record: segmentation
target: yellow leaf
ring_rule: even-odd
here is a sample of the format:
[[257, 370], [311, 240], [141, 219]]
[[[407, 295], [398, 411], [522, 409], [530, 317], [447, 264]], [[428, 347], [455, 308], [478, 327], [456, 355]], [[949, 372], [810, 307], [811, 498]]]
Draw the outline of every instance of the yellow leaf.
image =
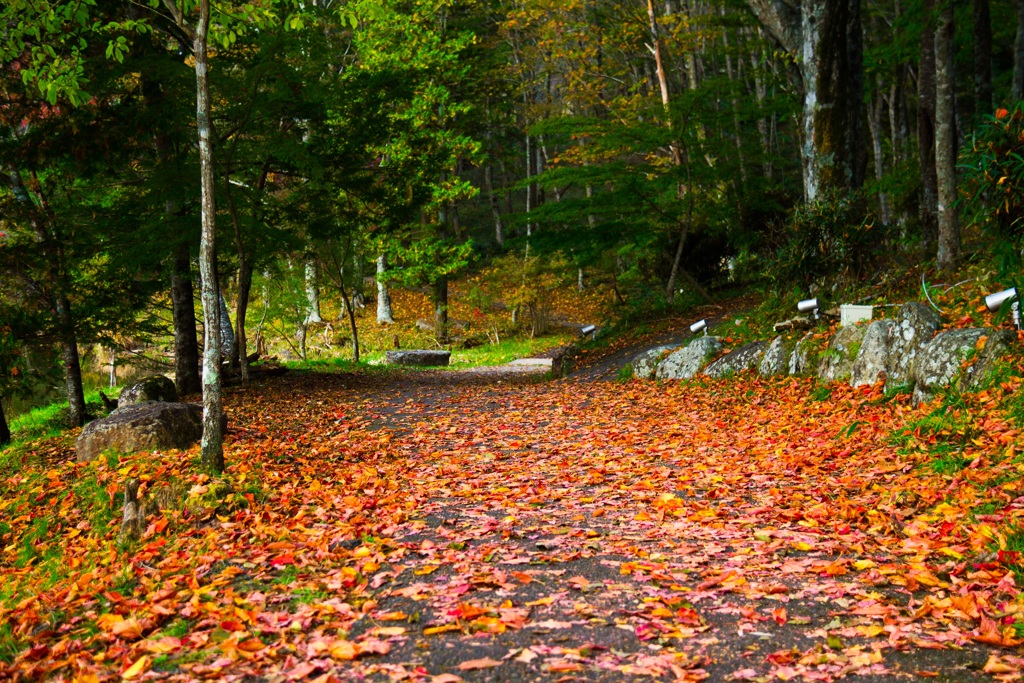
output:
[[452, 631], [460, 630], [460, 626], [456, 623], [452, 623], [424, 629], [424, 635], [432, 635]]
[[150, 664], [150, 658], [148, 655], [144, 655], [125, 671], [122, 674], [123, 679], [128, 680], [132, 680], [138, 677], [148, 669]]
[[861, 571], [868, 569], [873, 568], [877, 566], [874, 561], [865, 559], [866, 560], [858, 560], [853, 563], [854, 568]]

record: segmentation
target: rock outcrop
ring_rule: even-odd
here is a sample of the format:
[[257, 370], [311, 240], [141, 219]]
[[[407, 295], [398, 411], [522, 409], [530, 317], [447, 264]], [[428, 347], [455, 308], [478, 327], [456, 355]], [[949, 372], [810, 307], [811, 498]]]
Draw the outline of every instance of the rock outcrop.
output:
[[[1007, 350], [1010, 337], [990, 329], [976, 328], [947, 330], [934, 337], [917, 355], [912, 371], [912, 378], [914, 383], [913, 400], [915, 405], [931, 400], [937, 389], [959, 382], [962, 389], [968, 390], [983, 383], [995, 360]], [[974, 355], [976, 361], [964, 369], [963, 362]]]
[[149, 401], [166, 402], [177, 402], [179, 398], [173, 381], [162, 375], [153, 375], [141, 379], [127, 386], [121, 391], [118, 401], [118, 407], [122, 408]]
[[641, 379], [651, 379], [654, 375], [657, 367], [674, 347], [669, 345], [664, 345], [645, 350], [636, 356], [629, 363], [633, 378]]
[[792, 352], [789, 357], [787, 368], [788, 374], [792, 376], [806, 377], [814, 374], [817, 369], [818, 363], [818, 349], [813, 340], [813, 333], [808, 333], [796, 343]]
[[875, 384], [880, 378], [884, 378], [889, 358], [889, 339], [894, 322], [890, 320], [878, 320], [868, 325], [858, 353], [851, 370], [850, 386], [856, 387]]
[[902, 306], [890, 331], [888, 360], [886, 368], [886, 389], [913, 382], [912, 371], [917, 354], [935, 335], [941, 324], [941, 320], [937, 312], [925, 305], [910, 301]]
[[788, 361], [792, 351], [792, 344], [788, 343], [784, 337], [780, 335], [775, 338], [769, 345], [764, 354], [758, 367], [758, 371], [761, 376], [767, 377], [787, 374]]
[[822, 380], [831, 382], [848, 380], [851, 376], [855, 359], [858, 353], [866, 331], [864, 326], [849, 325], [849, 326], [841, 327], [831, 339], [825, 352], [822, 353], [818, 368], [818, 375]]
[[722, 343], [718, 338], [710, 336], [702, 336], [696, 338], [687, 346], [677, 350], [666, 357], [656, 368], [655, 377], [660, 380], [667, 380], [692, 379], [722, 347]]
[[768, 342], [759, 341], [749, 343], [737, 349], [708, 365], [703, 372], [704, 375], [717, 378], [732, 375], [742, 371], [757, 368], [760, 364], [769, 346]]
[[448, 366], [451, 354], [449, 351], [437, 350], [399, 350], [386, 352], [386, 364], [405, 366]]
[[[147, 402], [119, 408], [106, 417], [89, 423], [82, 431], [75, 444], [77, 460], [81, 462], [91, 461], [104, 451], [110, 450], [125, 452], [178, 449], [184, 450], [201, 440], [203, 425], [203, 408], [197, 404], [166, 402]], [[220, 427], [226, 429], [226, 417]]]

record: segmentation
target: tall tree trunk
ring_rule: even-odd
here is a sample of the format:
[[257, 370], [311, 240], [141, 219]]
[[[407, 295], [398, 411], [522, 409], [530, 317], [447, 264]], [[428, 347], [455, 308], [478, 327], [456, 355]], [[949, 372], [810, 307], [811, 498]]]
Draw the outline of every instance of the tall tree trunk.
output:
[[11, 433], [3, 410], [2, 399], [0, 397], [0, 447], [5, 446], [11, 442]]
[[202, 390], [199, 372], [199, 353], [197, 337], [197, 328], [189, 249], [187, 244], [183, 242], [176, 247], [171, 270], [171, 292], [174, 333], [175, 363], [175, 382], [177, 391], [180, 396], [198, 394]]
[[220, 364], [220, 342], [221, 338], [220, 305], [216, 267], [215, 232], [215, 185], [211, 131], [211, 106], [208, 76], [209, 65], [207, 41], [210, 21], [210, 0], [198, 0], [199, 17], [194, 33], [194, 50], [197, 97], [196, 111], [201, 177], [201, 212], [200, 267], [204, 321], [203, 386], [203, 433], [201, 443], [201, 461], [204, 466], [218, 473], [224, 471], [223, 439], [221, 424], [223, 413]]
[[955, 121], [955, 84], [953, 68], [954, 54], [953, 50], [954, 26], [952, 0], [942, 0], [935, 37], [936, 87], [936, 123], [935, 146], [936, 172], [938, 184], [938, 244], [937, 265], [940, 270], [954, 269], [959, 260], [961, 251], [959, 217], [955, 205], [956, 197], [956, 159], [957, 145]]
[[378, 324], [393, 324], [394, 322], [391, 298], [387, 285], [384, 281], [387, 266], [385, 253], [380, 253], [376, 260], [377, 309], [377, 320]]
[[438, 342], [444, 344], [448, 342], [448, 278], [441, 275], [433, 285], [433, 295], [435, 310], [435, 331]]
[[500, 247], [504, 246], [505, 239], [504, 228], [499, 199], [495, 192], [493, 176], [494, 174], [494, 168], [492, 163], [488, 163], [485, 170], [485, 182], [495, 226], [495, 243]]
[[937, 240], [938, 186], [935, 151], [936, 101], [935, 27], [931, 16], [934, 6], [933, 0], [923, 0], [923, 9], [926, 21], [922, 29], [920, 63], [918, 77], [918, 147], [922, 186], [919, 214], [922, 231], [922, 246], [927, 254], [933, 251]]
[[801, 150], [805, 199], [814, 201], [822, 190], [833, 188], [853, 189], [862, 186], [866, 167], [866, 152], [862, 143], [864, 130], [863, 85], [863, 56], [860, 0], [802, 0], [798, 8], [783, 0], [746, 0], [748, 4], [768, 31], [799, 62], [804, 94], [803, 102]]
[[[349, 319], [352, 343], [353, 357], [354, 363], [360, 363], [360, 348], [358, 336], [358, 330], [355, 315], [355, 305], [350, 299], [344, 283], [344, 272], [339, 269], [339, 287], [347, 313]], [[303, 357], [305, 357], [305, 351], [303, 345]]]
[[236, 274], [237, 297], [236, 302], [236, 319], [235, 342], [233, 346], [232, 364], [238, 366], [243, 385], [248, 385], [249, 379], [249, 370], [247, 354], [247, 340], [245, 330], [245, 325], [252, 281], [252, 266], [244, 242], [241, 224], [231, 190], [230, 173], [225, 177], [225, 197], [234, 232], [238, 263]]
[[27, 191], [19, 168], [11, 167], [7, 172], [12, 193], [27, 211], [36, 242], [47, 256], [46, 282], [53, 307], [56, 313], [58, 334], [62, 349], [62, 358], [65, 368], [65, 381], [69, 405], [69, 426], [74, 427], [83, 426], [85, 418], [85, 403], [74, 317], [68, 294], [69, 282], [64, 250], [58, 234], [55, 215], [34, 172], [30, 174], [32, 193], [36, 195], [37, 205]]
[[307, 257], [304, 266], [304, 274], [305, 288], [307, 300], [307, 309], [306, 324], [322, 322], [320, 307], [320, 294], [316, 260], [311, 257]]
[[973, 0], [974, 56], [974, 73], [975, 113], [980, 114], [986, 114], [992, 111], [993, 101], [992, 66], [992, 33], [989, 0]]
[[[872, 142], [875, 178], [880, 181], [884, 175], [884, 162], [882, 142], [882, 127], [881, 118], [884, 105], [881, 77], [876, 80], [877, 91], [869, 104], [869, 126]], [[891, 220], [888, 197], [884, 191], [878, 191], [878, 197], [879, 207], [882, 224], [888, 226]]]
[[1017, 25], [1013, 56], [1013, 77], [1011, 91], [1011, 98], [1012, 102], [1018, 102], [1024, 99], [1024, 0], [1016, 0], [1017, 14]]
[[533, 142], [531, 137], [528, 133], [525, 138], [526, 154], [526, 176], [528, 183], [526, 191], [526, 208], [527, 220], [526, 227], [527, 237], [532, 236], [532, 223], [530, 220], [530, 214], [537, 205], [537, 184], [531, 180], [535, 174], [535, 154]]

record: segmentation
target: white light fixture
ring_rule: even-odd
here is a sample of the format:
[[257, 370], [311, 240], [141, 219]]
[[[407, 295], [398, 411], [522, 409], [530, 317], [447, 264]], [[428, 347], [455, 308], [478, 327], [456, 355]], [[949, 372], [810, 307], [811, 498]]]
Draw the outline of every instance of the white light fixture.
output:
[[1018, 292], [1016, 288], [1010, 288], [1005, 290], [987, 295], [984, 299], [984, 302], [989, 311], [996, 312], [1008, 301], [1013, 301], [1011, 309], [1014, 326], [1019, 330], [1021, 329], [1020, 305]]
[[691, 333], [696, 334], [702, 331], [705, 331], [705, 336], [707, 333], [707, 323], [706, 319], [702, 319], [690, 325], [690, 329]]
[[813, 313], [815, 319], [819, 319], [819, 302], [817, 298], [811, 298], [813, 299], [808, 299], [798, 302], [797, 307], [798, 311], [802, 313]]
[[587, 336], [593, 334], [596, 330], [596, 325], [591, 324], [581, 328], [580, 333], [583, 336]]

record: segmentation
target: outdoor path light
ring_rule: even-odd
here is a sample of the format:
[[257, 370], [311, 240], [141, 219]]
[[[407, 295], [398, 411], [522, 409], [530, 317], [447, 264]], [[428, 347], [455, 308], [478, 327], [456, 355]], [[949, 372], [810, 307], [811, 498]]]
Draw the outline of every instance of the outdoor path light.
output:
[[690, 330], [692, 334], [697, 334], [701, 331], [705, 331], [705, 335], [709, 334], [707, 333], [707, 323], [706, 319], [702, 319], [690, 325]]
[[813, 313], [815, 320], [819, 319], [819, 302], [817, 298], [811, 298], [813, 299], [808, 299], [798, 302], [797, 307], [798, 311], [802, 313]]
[[1016, 288], [1011, 288], [987, 295], [984, 299], [984, 302], [989, 311], [994, 312], [998, 311], [1007, 301], [1012, 301], [1011, 311], [1014, 325], [1017, 330], [1021, 330], [1020, 305], [1018, 293]]

